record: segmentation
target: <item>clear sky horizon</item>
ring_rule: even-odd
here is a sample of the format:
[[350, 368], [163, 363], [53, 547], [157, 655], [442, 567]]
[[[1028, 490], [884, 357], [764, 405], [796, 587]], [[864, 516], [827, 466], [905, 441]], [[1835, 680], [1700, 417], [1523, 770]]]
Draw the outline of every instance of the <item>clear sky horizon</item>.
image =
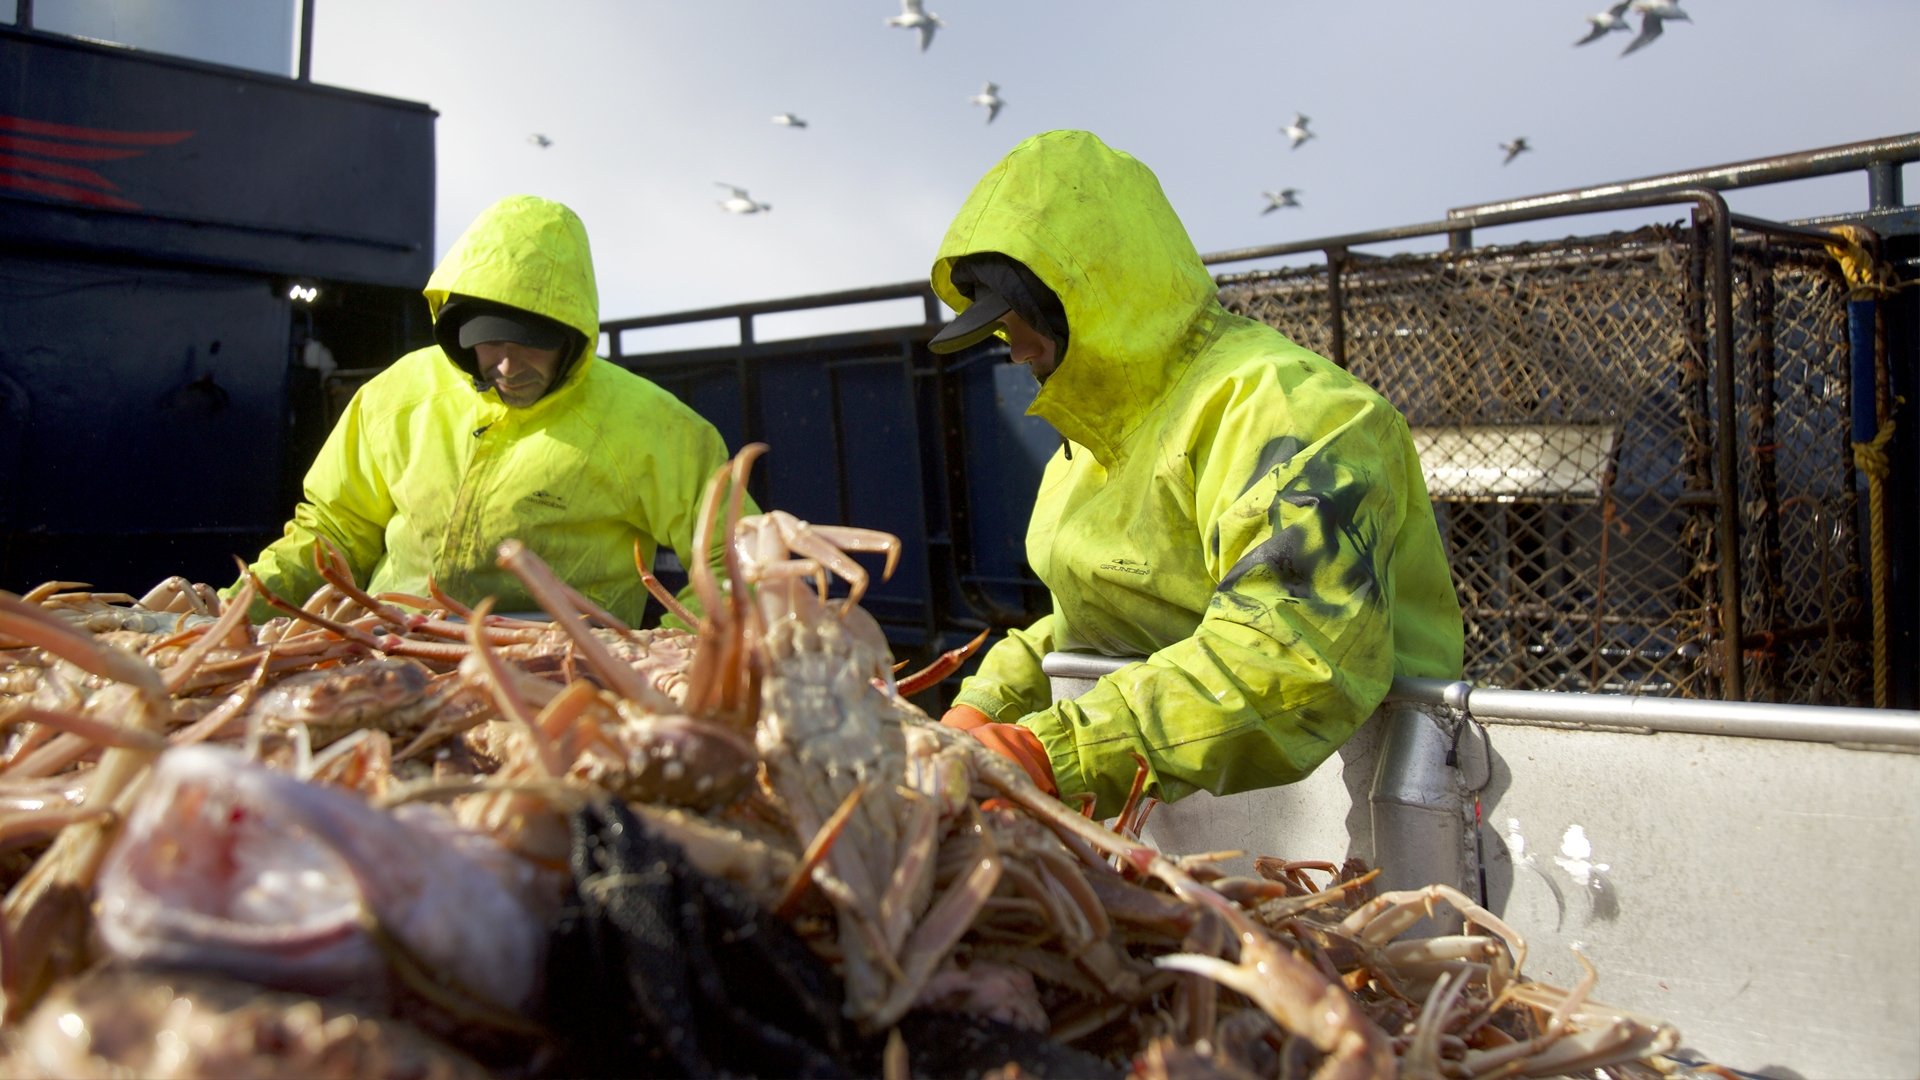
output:
[[[1575, 47], [1603, 0], [1373, 0], [1335, 4], [1249, 0], [928, 0], [945, 23], [923, 53], [913, 32], [885, 25], [897, 0], [674, 2], [667, 0], [465, 0], [314, 0], [313, 81], [426, 103], [438, 111], [436, 260], [478, 211], [505, 194], [531, 192], [569, 203], [586, 221], [596, 255], [603, 319], [626, 318], [921, 279], [952, 215], [979, 176], [1026, 135], [1061, 127], [1086, 128], [1152, 167], [1203, 253], [1441, 220], [1450, 208], [1920, 131], [1920, 80], [1910, 55], [1920, 35], [1920, 0], [1682, 0], [1692, 22], [1672, 22], [1651, 46], [1622, 58], [1629, 32]], [[1735, 211], [1783, 220], [1866, 208], [1866, 180], [1854, 174], [1730, 193]], [[1686, 215], [1680, 207], [1483, 232], [1489, 242], [1589, 233]], [[773, 209], [748, 216], [723, 212], [724, 183], [739, 185]], [[1006, 104], [994, 121], [968, 99], [995, 81]], [[1282, 129], [1298, 110], [1317, 136], [1293, 150]], [[1299, 206], [1262, 214], [1267, 190], [1297, 188]], [[212, 50], [231, 20], [179, 32]], [[1519, 135], [1533, 147], [1506, 165], [1500, 145]], [[36, 20], [56, 18], [62, 0], [38, 0]], [[870, 318], [914, 322], [914, 308], [894, 308]], [[805, 130], [772, 123], [782, 111], [804, 118]], [[1439, 239], [1375, 251], [1441, 246]]]

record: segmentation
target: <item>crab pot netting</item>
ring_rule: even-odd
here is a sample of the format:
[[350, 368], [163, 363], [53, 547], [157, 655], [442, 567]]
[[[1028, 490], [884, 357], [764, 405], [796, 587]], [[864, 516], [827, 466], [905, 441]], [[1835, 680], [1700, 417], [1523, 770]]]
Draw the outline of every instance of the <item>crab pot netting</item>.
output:
[[[1465, 678], [1495, 687], [1723, 698], [1715, 395], [1710, 264], [1691, 229], [1656, 227], [1594, 239], [1339, 261], [1337, 290], [1325, 265], [1224, 276], [1220, 295], [1229, 309], [1266, 322], [1364, 378], [1404, 413], [1413, 428], [1467, 624]], [[1740, 524], [1740, 607], [1746, 695], [1752, 699], [1831, 704], [1869, 704], [1871, 676], [1865, 613], [1865, 564], [1848, 433], [1851, 388], [1845, 283], [1822, 253], [1743, 239], [1734, 246], [1732, 279]]]

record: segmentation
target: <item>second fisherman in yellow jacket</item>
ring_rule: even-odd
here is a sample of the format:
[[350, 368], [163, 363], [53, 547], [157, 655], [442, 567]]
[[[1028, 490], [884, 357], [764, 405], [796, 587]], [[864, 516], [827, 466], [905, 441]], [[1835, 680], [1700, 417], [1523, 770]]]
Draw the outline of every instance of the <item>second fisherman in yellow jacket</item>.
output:
[[[322, 536], [342, 549], [358, 581], [376, 592], [426, 593], [429, 577], [454, 598], [471, 604], [491, 595], [500, 611], [532, 611], [536, 606], [514, 575], [496, 566], [496, 547], [507, 538], [521, 539], [565, 581], [616, 616], [638, 626], [648, 598], [634, 560], [649, 564], [662, 545], [694, 565], [693, 536], [704, 487], [729, 454], [716, 428], [668, 392], [594, 354], [599, 332], [598, 296], [587, 233], [579, 217], [558, 202], [514, 195], [485, 210], [449, 250], [424, 289], [438, 343], [405, 356], [359, 388], [305, 477], [304, 496], [282, 536], [263, 551], [251, 568], [275, 594], [299, 604], [321, 583], [311, 555]], [[265, 619], [272, 611], [260, 602], [252, 614]], [[704, 556], [717, 566], [718, 547]]]
[[[1406, 421], [1370, 387], [1264, 324], [1224, 311], [1213, 280], [1150, 170], [1086, 132], [1055, 131], [1027, 139], [980, 180], [952, 223], [932, 267], [932, 288], [961, 314], [932, 343], [943, 352], [998, 333], [1043, 382], [1029, 412], [1047, 420], [1064, 439], [1045, 469], [1026, 535], [1026, 559], [1051, 593], [1053, 612], [996, 642], [943, 718], [1018, 761], [1064, 796], [1093, 793], [1101, 817], [1118, 812], [1141, 757], [1150, 769], [1149, 793], [1170, 801], [1200, 789], [1222, 794], [1297, 782], [1333, 753], [1380, 703], [1394, 674], [1458, 678], [1464, 630], [1442, 543]], [[1052, 702], [1040, 658], [1051, 650], [1144, 656], [1071, 701]]]

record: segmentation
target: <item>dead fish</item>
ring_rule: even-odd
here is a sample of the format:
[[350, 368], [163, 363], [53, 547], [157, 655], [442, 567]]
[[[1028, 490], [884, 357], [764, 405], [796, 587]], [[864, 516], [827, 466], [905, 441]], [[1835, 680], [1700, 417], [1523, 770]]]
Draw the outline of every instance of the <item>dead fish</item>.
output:
[[558, 901], [558, 886], [481, 834], [461, 828], [443, 810], [419, 804], [383, 813], [348, 792], [300, 781], [221, 747], [199, 745], [174, 748], [162, 755], [103, 866], [98, 887], [98, 930], [109, 953], [127, 961], [216, 972], [268, 986], [322, 995], [389, 985], [389, 976], [422, 970], [439, 974], [459, 999], [510, 1012], [524, 1011], [539, 994], [546, 949], [546, 918]]

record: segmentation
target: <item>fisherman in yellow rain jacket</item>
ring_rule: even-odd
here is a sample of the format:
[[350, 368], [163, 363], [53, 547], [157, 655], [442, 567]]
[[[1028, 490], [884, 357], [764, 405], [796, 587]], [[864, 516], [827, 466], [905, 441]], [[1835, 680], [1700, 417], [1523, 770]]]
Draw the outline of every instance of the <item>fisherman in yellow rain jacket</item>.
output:
[[[357, 391], [305, 477], [304, 495], [282, 537], [264, 550], [251, 569], [273, 593], [298, 604], [321, 584], [312, 554], [322, 536], [341, 548], [359, 582], [373, 590], [426, 594], [429, 578], [455, 599], [471, 604], [491, 595], [499, 611], [532, 611], [537, 607], [516, 577], [496, 565], [496, 547], [508, 537], [521, 540], [573, 587], [630, 625], [639, 625], [648, 598], [634, 560], [650, 565], [659, 546], [667, 545], [690, 567], [702, 489], [729, 457], [723, 439], [711, 424], [660, 387], [594, 355], [599, 333], [598, 294], [586, 230], [580, 218], [562, 204], [531, 196], [512, 196], [485, 210], [452, 246], [424, 288], [438, 344], [405, 355]], [[262, 601], [251, 612], [256, 621], [274, 614]]]
[[[1464, 625], [1406, 420], [1370, 387], [1264, 324], [1228, 313], [1185, 230], [1149, 169], [1086, 132], [1054, 131], [1025, 140], [978, 183], [948, 230], [931, 271], [932, 288], [960, 314], [933, 341], [935, 351], [955, 351], [997, 332], [1043, 384], [1030, 409], [1064, 437], [1045, 469], [1026, 537], [1027, 561], [1052, 594], [1053, 612], [994, 644], [942, 720], [968, 730], [1065, 797], [1092, 792], [1101, 817], [1119, 811], [1142, 755], [1151, 771], [1148, 793], [1173, 801], [1200, 789], [1222, 795], [1299, 781], [1334, 752], [1382, 701], [1394, 674], [1459, 678]], [[1071, 701], [1052, 702], [1040, 658], [1051, 650], [1144, 656]]]

